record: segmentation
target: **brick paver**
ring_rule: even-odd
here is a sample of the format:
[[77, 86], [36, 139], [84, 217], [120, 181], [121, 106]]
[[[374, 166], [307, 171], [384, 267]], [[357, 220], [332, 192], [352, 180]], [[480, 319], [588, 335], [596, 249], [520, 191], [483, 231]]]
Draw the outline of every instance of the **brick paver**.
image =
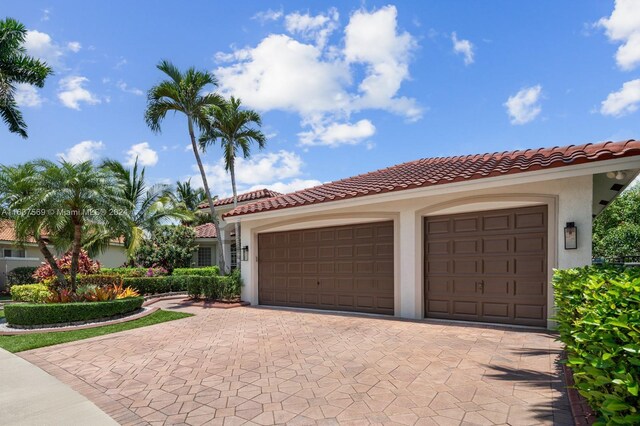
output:
[[164, 308], [177, 308], [195, 313], [194, 317], [78, 342], [26, 352], [21, 355], [87, 396], [121, 424], [317, 424], [494, 425], [573, 424], [557, 362], [560, 347], [552, 335], [542, 332], [384, 319], [369, 317], [259, 308], [240, 308], [227, 310], [186, 307], [172, 300], [158, 304]]

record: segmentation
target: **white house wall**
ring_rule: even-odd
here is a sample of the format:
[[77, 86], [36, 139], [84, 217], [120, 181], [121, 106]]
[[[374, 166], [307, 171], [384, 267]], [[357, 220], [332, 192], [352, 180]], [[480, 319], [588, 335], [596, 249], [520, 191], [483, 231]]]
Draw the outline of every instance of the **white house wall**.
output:
[[[242, 246], [249, 246], [249, 260], [241, 262], [244, 285], [242, 297], [253, 304], [258, 304], [258, 283], [257, 234], [266, 232], [340, 225], [392, 219], [395, 225], [395, 316], [417, 319], [424, 317], [423, 220], [426, 216], [519, 207], [544, 204], [548, 206], [549, 220], [548, 275], [549, 315], [553, 316], [553, 291], [551, 283], [553, 268], [566, 268], [590, 264], [591, 259], [592, 189], [592, 176], [589, 174], [552, 180], [513, 184], [483, 188], [483, 180], [448, 192], [439, 187], [436, 195], [431, 187], [412, 191], [409, 199], [405, 190], [393, 193], [383, 201], [375, 202], [375, 196], [360, 198], [361, 205], [340, 207], [342, 202], [319, 203], [311, 208], [292, 208], [269, 212], [268, 218], [259, 219], [263, 214], [241, 216], [242, 230]], [[578, 250], [564, 250], [564, 227], [566, 222], [575, 222], [578, 229]]]

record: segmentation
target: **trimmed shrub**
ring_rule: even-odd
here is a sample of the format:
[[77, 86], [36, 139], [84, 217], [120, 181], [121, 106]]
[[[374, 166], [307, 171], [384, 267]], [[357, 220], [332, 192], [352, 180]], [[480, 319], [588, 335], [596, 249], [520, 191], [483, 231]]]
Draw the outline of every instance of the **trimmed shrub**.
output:
[[568, 358], [567, 363], [574, 373], [575, 386], [599, 415], [603, 424], [640, 424], [640, 400], [639, 396], [640, 372], [640, 268], [626, 269], [608, 266], [592, 266], [567, 270], [556, 271], [553, 280], [560, 340], [565, 344]]
[[41, 284], [27, 284], [23, 285], [19, 285], [13, 286], [10, 290], [12, 300], [20, 302], [37, 303], [44, 303], [50, 295], [50, 291], [47, 285]]
[[136, 290], [141, 294], [145, 295], [149, 295], [172, 292], [179, 292], [186, 291], [192, 297], [198, 298], [204, 295], [204, 291], [205, 285], [215, 289], [207, 290], [209, 294], [219, 294], [216, 277], [188, 276], [166, 276], [164, 277], [124, 277], [123, 282], [124, 286], [129, 286]]
[[218, 297], [225, 300], [231, 300], [239, 298], [241, 294], [242, 281], [240, 271], [236, 269], [230, 274], [226, 276], [219, 277], [219, 286], [220, 288]]
[[147, 272], [147, 268], [137, 267], [129, 267], [107, 268], [102, 267], [100, 272], [103, 274], [113, 274], [118, 275], [124, 277], [142, 277], [146, 276]]
[[55, 324], [103, 319], [132, 312], [140, 308], [144, 302], [144, 298], [140, 297], [131, 297], [133, 298], [120, 299], [104, 302], [88, 302], [72, 303], [50, 304], [11, 304], [4, 307], [6, 320], [10, 325], [27, 326]]
[[34, 272], [36, 271], [37, 267], [31, 267], [27, 266], [25, 267], [18, 267], [10, 271], [7, 275], [7, 283], [9, 287], [16, 285], [33, 284], [37, 283], [37, 280], [33, 276]]
[[218, 266], [210, 266], [208, 267], [186, 268], [177, 268], [173, 270], [173, 276], [216, 276], [220, 275], [220, 270]]
[[200, 299], [202, 295], [203, 291], [203, 288], [201, 280], [197, 279], [199, 280], [189, 280], [187, 283], [187, 292], [190, 297], [194, 299]]
[[81, 275], [77, 276], [77, 285], [88, 286], [106, 287], [111, 286], [121, 286], [123, 282], [123, 278], [115, 274], [98, 274], [94, 275]]
[[[123, 280], [124, 285], [131, 287], [137, 291], [142, 295], [146, 295], [172, 292], [171, 283], [172, 285], [171, 277], [124, 277]], [[178, 292], [182, 290], [174, 290]]]

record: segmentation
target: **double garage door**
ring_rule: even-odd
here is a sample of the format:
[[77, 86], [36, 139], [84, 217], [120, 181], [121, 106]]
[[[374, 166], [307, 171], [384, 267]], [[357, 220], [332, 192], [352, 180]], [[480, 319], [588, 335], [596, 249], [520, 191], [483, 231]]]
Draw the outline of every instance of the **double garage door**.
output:
[[[525, 208], [424, 218], [425, 266], [425, 317], [540, 326], [546, 326], [547, 308], [547, 206]], [[259, 234], [258, 245], [259, 304], [389, 314], [394, 314], [394, 254], [393, 221]]]

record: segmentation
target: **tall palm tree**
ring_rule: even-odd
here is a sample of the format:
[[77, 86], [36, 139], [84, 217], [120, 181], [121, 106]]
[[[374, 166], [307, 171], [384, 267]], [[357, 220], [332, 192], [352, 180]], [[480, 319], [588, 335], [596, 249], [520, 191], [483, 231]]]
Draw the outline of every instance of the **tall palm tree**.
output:
[[120, 231], [124, 238], [124, 244], [128, 254], [131, 258], [142, 241], [143, 234], [151, 234], [156, 227], [173, 219], [187, 221], [192, 219], [192, 215], [180, 206], [175, 204], [172, 199], [171, 186], [163, 184], [157, 184], [149, 186], [145, 178], [146, 169], [144, 167], [139, 171], [137, 157], [132, 168], [127, 168], [119, 162], [114, 160], [107, 160], [103, 162], [102, 167], [112, 172], [123, 186], [123, 194], [128, 206], [127, 214], [129, 219], [126, 228]]
[[0, 20], [0, 115], [9, 128], [10, 132], [18, 134], [27, 139], [27, 126], [15, 100], [15, 84], [22, 83], [43, 87], [46, 79], [52, 73], [52, 69], [44, 62], [26, 55], [24, 44], [27, 32], [23, 24], [11, 18]]
[[76, 291], [76, 278], [78, 270], [78, 261], [83, 242], [83, 232], [89, 229], [123, 229], [128, 222], [127, 216], [118, 212], [120, 208], [128, 209], [128, 202], [125, 198], [122, 183], [113, 173], [103, 168], [97, 168], [89, 161], [76, 164], [64, 161], [59, 164], [46, 160], [38, 160], [33, 163], [36, 173], [28, 180], [37, 190], [25, 200], [25, 205], [34, 210], [49, 209], [47, 224], [47, 229], [52, 235], [69, 233], [71, 253], [70, 286], [72, 291]]
[[47, 246], [50, 239], [49, 231], [52, 226], [51, 221], [56, 219], [52, 216], [40, 213], [47, 213], [49, 206], [42, 211], [34, 211], [30, 214], [28, 201], [37, 191], [34, 179], [36, 169], [33, 163], [26, 163], [21, 165], [11, 166], [0, 165], [0, 207], [2, 214], [0, 218], [12, 220], [14, 224], [15, 233], [19, 244], [23, 244], [32, 239], [36, 242], [38, 248], [62, 285], [66, 285], [66, 278], [59, 268], [53, 255]]
[[200, 187], [196, 188], [191, 185], [191, 179], [183, 182], [177, 181], [176, 184], [174, 197], [175, 203], [181, 206], [186, 210], [193, 214], [193, 219], [183, 221], [183, 224], [187, 225], [198, 222], [198, 215], [199, 207], [206, 199], [206, 195], [204, 189]]
[[[230, 173], [232, 187], [234, 208], [238, 206], [235, 170], [236, 159], [240, 151], [244, 159], [250, 157], [252, 143], [256, 143], [259, 149], [264, 149], [266, 142], [266, 136], [252, 125], [261, 126], [261, 117], [256, 111], [248, 109], [241, 109], [241, 100], [232, 96], [229, 101], [218, 107], [207, 107], [206, 112], [209, 124], [199, 140], [200, 146], [203, 151], [212, 144], [219, 142], [223, 150], [223, 155], [226, 170]], [[239, 223], [235, 222], [235, 228], [236, 250], [240, 250], [241, 245]]]
[[[168, 112], [181, 112], [187, 117], [187, 125], [192, 148], [201, 176], [213, 223], [218, 236], [221, 236], [218, 218], [204, 168], [201, 160], [195, 135], [195, 126], [201, 131], [205, 131], [208, 123], [205, 112], [205, 107], [215, 107], [223, 104], [224, 100], [220, 95], [206, 91], [207, 86], [217, 86], [217, 80], [213, 75], [205, 71], [196, 70], [192, 67], [183, 72], [170, 62], [163, 59], [156, 67], [169, 78], [152, 87], [148, 92], [145, 119], [151, 130], [157, 133], [161, 132], [161, 124]], [[224, 246], [218, 237], [218, 264], [222, 272], [226, 271], [224, 259]]]

